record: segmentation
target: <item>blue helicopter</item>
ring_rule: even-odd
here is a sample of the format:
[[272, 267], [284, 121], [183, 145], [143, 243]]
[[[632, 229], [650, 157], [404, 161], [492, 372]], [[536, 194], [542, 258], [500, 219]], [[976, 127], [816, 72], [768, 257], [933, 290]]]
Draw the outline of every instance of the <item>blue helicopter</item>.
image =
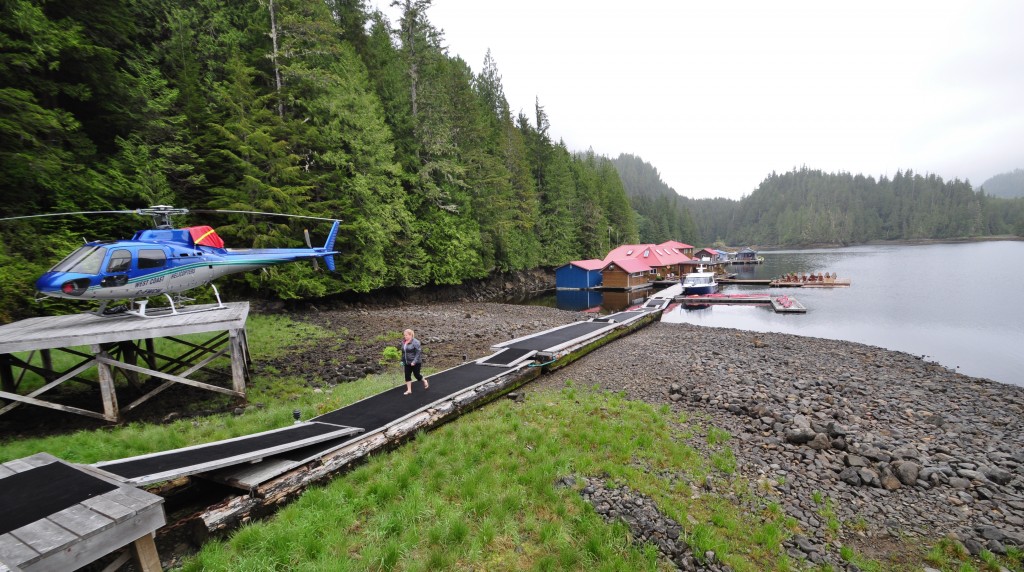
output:
[[[316, 217], [247, 211], [193, 211], [250, 214], [332, 221], [332, 226], [323, 247], [311, 247], [308, 231], [304, 234], [308, 248], [237, 249], [224, 247], [222, 240], [210, 226], [174, 228], [170, 221], [170, 216], [187, 214], [189, 209], [158, 205], [149, 208], [121, 211], [94, 211], [22, 216], [0, 220], [81, 214], [135, 214], [153, 216], [156, 229], [138, 231], [131, 239], [88, 242], [55, 265], [36, 281], [36, 290], [43, 296], [80, 300], [98, 300], [102, 302], [96, 313], [103, 316], [124, 313], [145, 318], [184, 313], [196, 310], [180, 309], [171, 294], [177, 295], [180, 304], [182, 292], [207, 284], [213, 288], [218, 305], [202, 310], [224, 308], [213, 280], [229, 274], [249, 271], [302, 260], [311, 260], [318, 270], [317, 259], [323, 259], [328, 270], [335, 271], [334, 246], [340, 224], [339, 220]], [[162, 295], [169, 301], [169, 308], [147, 310], [147, 298]], [[129, 304], [107, 310], [108, 303], [117, 300], [128, 300]]]

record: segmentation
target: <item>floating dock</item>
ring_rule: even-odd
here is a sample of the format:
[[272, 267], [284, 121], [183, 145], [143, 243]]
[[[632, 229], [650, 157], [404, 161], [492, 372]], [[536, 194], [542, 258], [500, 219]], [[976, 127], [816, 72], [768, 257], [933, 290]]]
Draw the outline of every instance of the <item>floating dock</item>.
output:
[[778, 288], [798, 288], [802, 287], [809, 288], [822, 288], [845, 287], [851, 286], [851, 279], [838, 279], [825, 279], [821, 281], [799, 280], [795, 281], [775, 280], [770, 280], [769, 287]]
[[716, 294], [677, 296], [674, 300], [683, 305], [737, 304], [770, 305], [776, 313], [803, 313], [807, 311], [806, 307], [794, 298], [786, 296], [773, 297], [769, 294]]
[[715, 293], [713, 294], [692, 295], [684, 296], [676, 296], [675, 301], [685, 304], [770, 304], [770, 294], [729, 294]]
[[725, 278], [718, 278], [716, 279], [719, 284], [753, 285], [762, 286], [768, 286], [772, 281], [772, 279], [747, 279]]
[[771, 305], [776, 313], [806, 313], [807, 310], [805, 306], [797, 300], [791, 297], [785, 296], [779, 296], [771, 298]]

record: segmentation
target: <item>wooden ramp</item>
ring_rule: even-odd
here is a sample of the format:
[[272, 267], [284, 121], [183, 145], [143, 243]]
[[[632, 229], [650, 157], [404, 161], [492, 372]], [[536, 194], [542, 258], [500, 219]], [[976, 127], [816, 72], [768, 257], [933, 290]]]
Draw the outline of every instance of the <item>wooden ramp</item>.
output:
[[578, 322], [536, 333], [494, 346], [495, 354], [427, 376], [431, 388], [425, 391], [415, 382], [412, 395], [404, 396], [405, 384], [400, 385], [350, 405], [314, 418], [314, 422], [363, 427], [364, 433], [320, 443], [268, 457], [257, 463], [235, 466], [203, 474], [205, 478], [245, 489], [250, 489], [293, 469], [342, 449], [358, 447], [358, 443], [370, 443], [383, 435], [404, 433], [406, 426], [432, 414], [444, 416], [446, 410], [452, 410], [481, 397], [483, 387], [493, 386], [503, 380], [519, 375], [529, 367], [528, 361], [538, 356], [547, 359], [568, 348], [576, 347], [598, 338], [615, 329], [661, 309], [660, 308], [612, 314], [599, 320]]
[[297, 424], [287, 427], [216, 442], [111, 461], [97, 463], [91, 466], [105, 471], [130, 484], [144, 485], [258, 460], [280, 453], [363, 431], [359, 428], [316, 422]]
[[209, 479], [247, 490], [286, 472], [344, 447], [363, 441], [370, 441], [428, 410], [446, 407], [449, 402], [458, 401], [463, 395], [472, 395], [476, 388], [527, 367], [523, 362], [513, 366], [483, 365], [471, 362], [427, 376], [431, 388], [425, 391], [416, 382], [412, 395], [404, 396], [405, 384], [400, 385], [347, 406], [313, 418], [313, 422], [337, 425], [357, 425], [363, 428], [363, 433], [329, 440], [267, 457], [257, 463], [235, 466], [202, 475]]

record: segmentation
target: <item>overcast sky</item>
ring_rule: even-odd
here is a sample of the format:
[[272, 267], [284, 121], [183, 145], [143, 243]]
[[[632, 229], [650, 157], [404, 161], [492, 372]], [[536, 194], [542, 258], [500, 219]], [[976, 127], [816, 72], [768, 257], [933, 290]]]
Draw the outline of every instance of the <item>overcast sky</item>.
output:
[[571, 151], [591, 149], [605, 156], [633, 153], [657, 168], [666, 183], [684, 196], [740, 198], [751, 193], [768, 174], [800, 167], [878, 176], [904, 170], [970, 180], [976, 188], [991, 176], [1024, 166], [1024, 1], [971, 1], [863, 0], [859, 2], [743, 0], [712, 2], [653, 0], [635, 3], [599, 0], [435, 0], [427, 15], [436, 28], [443, 29], [450, 56], [460, 55], [478, 74], [490, 48], [514, 115], [521, 109], [532, 119], [535, 97], [548, 113], [553, 139], [563, 139]]

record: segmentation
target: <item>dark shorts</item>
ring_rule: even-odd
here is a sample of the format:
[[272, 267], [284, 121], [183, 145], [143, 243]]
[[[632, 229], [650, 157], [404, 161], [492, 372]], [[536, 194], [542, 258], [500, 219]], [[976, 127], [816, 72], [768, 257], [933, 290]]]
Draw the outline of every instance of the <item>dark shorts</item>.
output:
[[421, 367], [420, 362], [415, 365], [404, 364], [405, 380], [407, 382], [411, 382], [414, 375], [418, 382], [423, 380], [423, 376], [420, 371]]

